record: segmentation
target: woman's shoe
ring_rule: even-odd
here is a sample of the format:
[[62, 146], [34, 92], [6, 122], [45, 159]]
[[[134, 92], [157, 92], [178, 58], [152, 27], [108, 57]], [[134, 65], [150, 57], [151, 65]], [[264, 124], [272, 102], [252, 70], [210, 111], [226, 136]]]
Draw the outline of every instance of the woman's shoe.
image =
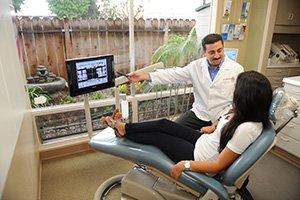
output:
[[122, 116], [119, 110], [120, 109], [115, 109], [112, 114], [111, 118], [115, 120], [123, 118], [122, 117]]
[[[112, 114], [111, 117], [112, 119], [117, 120], [122, 118], [122, 116], [120, 112], [119, 113], [119, 109], [115, 109]], [[108, 126], [109, 126], [106, 121], [106, 117], [108, 116], [103, 116], [100, 118], [100, 122], [105, 125]]]
[[110, 127], [115, 130], [115, 135], [118, 137], [123, 137], [124, 135], [125, 134], [120, 134], [117, 128], [116, 127], [117, 123], [122, 123], [121, 119], [116, 119], [116, 120], [111, 117], [107, 116], [106, 117], [102, 117], [100, 120], [102, 123]]

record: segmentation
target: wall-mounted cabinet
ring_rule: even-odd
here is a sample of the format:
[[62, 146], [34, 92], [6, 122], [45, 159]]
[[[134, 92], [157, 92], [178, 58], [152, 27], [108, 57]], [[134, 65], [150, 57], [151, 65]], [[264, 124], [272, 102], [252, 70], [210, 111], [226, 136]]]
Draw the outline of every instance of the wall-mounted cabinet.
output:
[[300, 5], [300, 1], [298, 0], [279, 0], [278, 2], [276, 18], [274, 29], [274, 33], [291, 34], [299, 34], [300, 32], [300, 15], [299, 11]]
[[276, 17], [275, 26], [300, 26], [300, 15], [299, 11], [300, 7], [300, 1], [298, 0], [279, 0], [278, 3], [278, 7]]
[[[271, 83], [273, 88], [279, 87], [283, 85], [282, 79], [285, 77], [300, 75], [300, 65], [299, 61], [300, 45], [300, 13], [296, 11], [298, 11], [300, 7], [300, 1], [296, 0], [269, 0], [268, 3], [267, 13], [263, 39], [261, 46], [261, 50], [262, 49], [259, 61], [259, 70], [266, 75], [269, 79]], [[284, 45], [283, 49], [279, 48], [276, 49], [278, 53], [278, 60], [276, 60], [276, 52], [274, 52], [274, 44]], [[289, 49], [296, 54], [290, 55]], [[286, 52], [288, 55], [289, 59], [285, 58]], [[287, 50], [287, 52], [282, 51]]]
[[[278, 63], [271, 62], [275, 59], [276, 61], [276, 55], [271, 55], [271, 53], [270, 52], [267, 68], [265, 74], [269, 79], [272, 85], [273, 89], [282, 86], [282, 81], [284, 77], [289, 77], [293, 76], [300, 75], [300, 67], [299, 60], [298, 56], [291, 56], [291, 59], [287, 60], [286, 62], [282, 61]], [[300, 35], [298, 34], [281, 34], [275, 33], [277, 34], [273, 34], [272, 43], [279, 44], [284, 44], [289, 46], [294, 51], [299, 54], [300, 46]], [[272, 52], [272, 48], [271, 46], [271, 50]]]
[[[299, 11], [300, 5], [300, 1], [296, 0], [269, 0], [266, 12], [267, 14], [262, 41], [260, 47], [261, 51], [258, 64], [258, 70], [267, 76], [272, 85], [273, 89], [278, 87], [283, 86], [283, 77], [300, 76], [300, 66], [299, 62], [300, 44], [300, 15]], [[296, 127], [294, 122], [290, 122], [278, 135], [280, 141], [275, 145], [281, 149], [275, 148], [273, 152], [280, 156], [279, 152], [284, 152], [281, 156], [286, 159], [294, 163], [299, 163], [299, 143], [300, 139], [295, 140], [293, 133], [300, 127], [295, 128]], [[274, 44], [286, 44], [295, 51], [299, 55], [294, 59], [285, 59], [279, 60], [276, 64], [276, 59], [272, 59], [274, 55], [271, 51], [273, 47], [274, 51]], [[299, 125], [299, 122], [295, 123]]]

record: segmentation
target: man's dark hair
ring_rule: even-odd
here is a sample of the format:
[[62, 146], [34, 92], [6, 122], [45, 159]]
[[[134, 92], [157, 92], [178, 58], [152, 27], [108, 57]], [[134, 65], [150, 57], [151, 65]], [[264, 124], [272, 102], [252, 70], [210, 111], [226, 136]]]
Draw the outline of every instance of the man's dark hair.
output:
[[204, 45], [208, 44], [212, 44], [216, 42], [221, 41], [223, 46], [223, 40], [220, 34], [218, 34], [212, 33], [214, 34], [209, 34], [205, 36], [202, 40], [202, 46], [204, 51], [206, 51], [206, 46]]

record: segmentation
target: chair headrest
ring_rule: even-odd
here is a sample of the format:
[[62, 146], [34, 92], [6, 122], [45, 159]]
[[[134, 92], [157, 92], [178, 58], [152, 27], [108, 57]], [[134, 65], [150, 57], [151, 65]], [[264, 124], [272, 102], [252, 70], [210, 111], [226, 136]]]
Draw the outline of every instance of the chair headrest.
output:
[[274, 90], [273, 94], [272, 101], [269, 111], [269, 117], [271, 121], [275, 124], [278, 121], [282, 119], [285, 119], [294, 115], [294, 113], [297, 109], [299, 106], [297, 100], [296, 100], [285, 93], [284, 88], [281, 87]]
[[[274, 128], [271, 124], [264, 128], [263, 132], [246, 150], [243, 154], [239, 156], [229, 168], [219, 175], [221, 179], [224, 184], [229, 186], [234, 184], [237, 179], [258, 160], [269, 148], [273, 143], [276, 134]], [[275, 122], [282, 121], [282, 119], [285, 119], [286, 115], [291, 115], [293, 118], [295, 113], [298, 107], [298, 104], [296, 100], [286, 94], [283, 88], [277, 88], [273, 93], [272, 102], [269, 111], [269, 117], [271, 121], [275, 124]]]

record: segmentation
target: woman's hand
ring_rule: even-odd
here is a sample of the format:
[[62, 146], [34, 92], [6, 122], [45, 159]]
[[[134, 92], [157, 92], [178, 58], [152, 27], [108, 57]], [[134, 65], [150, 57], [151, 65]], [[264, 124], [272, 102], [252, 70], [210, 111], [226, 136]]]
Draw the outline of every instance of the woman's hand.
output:
[[200, 129], [200, 132], [205, 134], [209, 134], [213, 132], [215, 132], [213, 131], [217, 128], [216, 127], [213, 123], [211, 126], [205, 126]]
[[180, 161], [171, 168], [171, 174], [170, 172], [171, 177], [172, 177], [177, 180], [181, 174], [184, 170], [185, 169], [184, 166], [184, 161]]

